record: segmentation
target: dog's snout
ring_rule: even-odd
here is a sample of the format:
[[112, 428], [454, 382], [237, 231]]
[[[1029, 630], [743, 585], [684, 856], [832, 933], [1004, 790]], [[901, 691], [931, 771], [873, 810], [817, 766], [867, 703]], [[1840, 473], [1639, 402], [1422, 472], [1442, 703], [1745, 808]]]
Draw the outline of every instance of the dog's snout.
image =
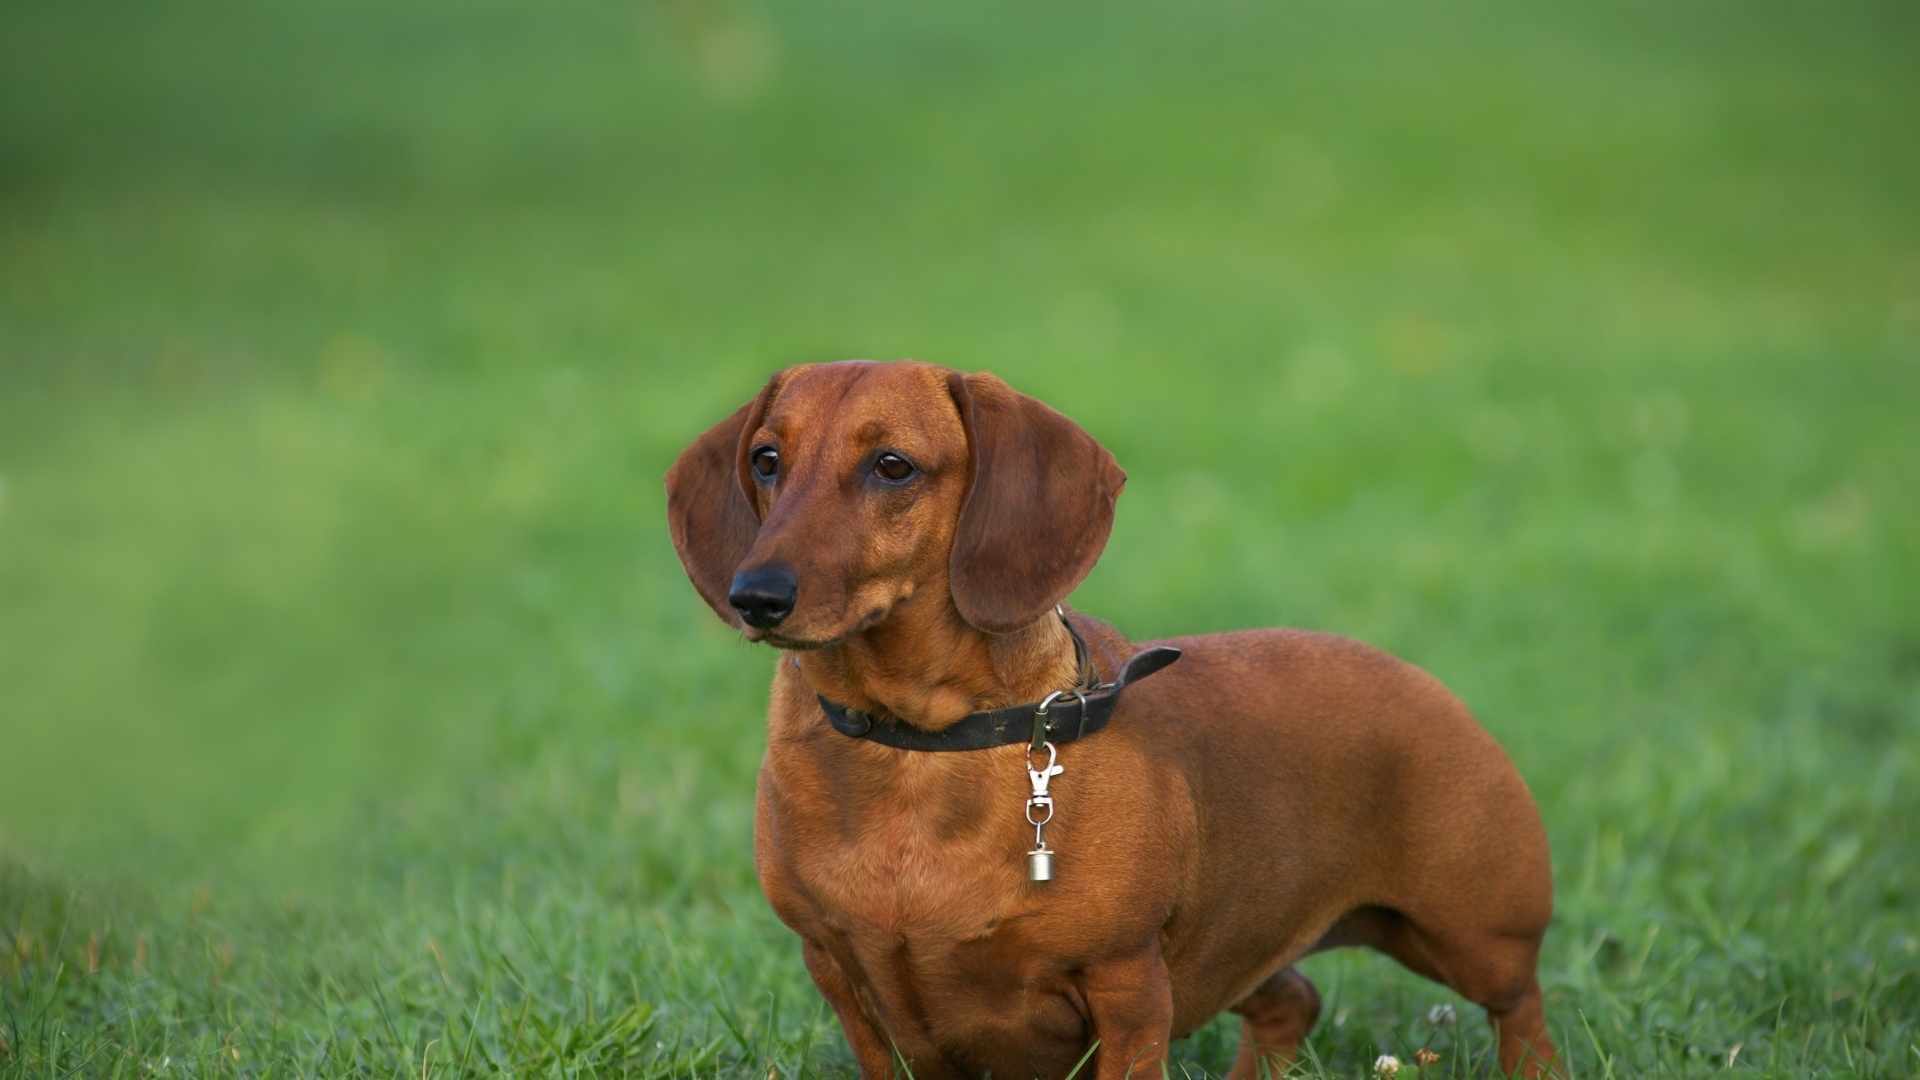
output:
[[797, 581], [792, 569], [777, 564], [758, 567], [736, 573], [731, 583], [728, 601], [748, 625], [761, 629], [769, 629], [781, 623], [793, 610], [797, 594]]

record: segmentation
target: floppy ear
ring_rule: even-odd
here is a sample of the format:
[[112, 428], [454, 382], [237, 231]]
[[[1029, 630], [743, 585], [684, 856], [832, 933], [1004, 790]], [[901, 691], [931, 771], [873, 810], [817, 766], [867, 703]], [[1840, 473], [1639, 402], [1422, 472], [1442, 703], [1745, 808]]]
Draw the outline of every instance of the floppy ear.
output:
[[778, 375], [754, 399], [697, 438], [679, 457], [666, 474], [667, 510], [672, 541], [684, 568], [699, 594], [722, 620], [737, 626], [739, 617], [728, 602], [731, 580], [757, 536], [760, 523], [749, 497], [744, 469], [745, 442], [759, 426], [778, 383]]
[[1115, 502], [1127, 478], [1111, 454], [1073, 421], [989, 374], [966, 375], [950, 373], [949, 386], [968, 437], [972, 459], [972, 482], [958, 522], [950, 563], [950, 588], [958, 610], [970, 625], [985, 632], [1004, 633], [1034, 621], [1065, 598], [1087, 575], [1104, 548], [1112, 527]]

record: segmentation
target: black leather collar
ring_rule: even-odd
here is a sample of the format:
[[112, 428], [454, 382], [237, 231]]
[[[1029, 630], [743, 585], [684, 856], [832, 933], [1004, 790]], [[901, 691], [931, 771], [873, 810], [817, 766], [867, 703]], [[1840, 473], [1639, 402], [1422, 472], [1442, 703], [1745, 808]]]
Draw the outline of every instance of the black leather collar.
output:
[[1182, 651], [1172, 646], [1152, 646], [1130, 657], [1113, 683], [1098, 683], [1084, 642], [1062, 613], [1062, 619], [1073, 638], [1081, 671], [1080, 687], [1050, 696], [1049, 700], [972, 713], [938, 732], [918, 729], [886, 717], [877, 717], [819, 697], [820, 704], [833, 728], [845, 736], [864, 739], [899, 749], [919, 751], [963, 751], [1020, 743], [1036, 745], [1042, 740], [1061, 744], [1096, 733], [1108, 724], [1123, 689], [1179, 660]]

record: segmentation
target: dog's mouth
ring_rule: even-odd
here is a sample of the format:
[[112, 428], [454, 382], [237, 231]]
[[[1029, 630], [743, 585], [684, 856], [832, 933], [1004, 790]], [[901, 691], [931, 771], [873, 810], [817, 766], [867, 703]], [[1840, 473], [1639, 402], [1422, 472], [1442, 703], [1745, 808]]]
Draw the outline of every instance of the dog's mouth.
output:
[[765, 644], [787, 651], [813, 651], [825, 648], [842, 642], [849, 635], [843, 634], [820, 638], [810, 638], [781, 633], [778, 628], [763, 629], [748, 626], [742, 628], [742, 636], [750, 643]]
[[843, 637], [813, 640], [788, 637], [774, 632], [749, 629], [746, 635], [749, 641], [768, 644], [781, 649], [791, 651], [812, 651], [825, 648], [841, 641]]
[[848, 638], [868, 629], [882, 621], [890, 611], [887, 607], [881, 607], [868, 612], [855, 622], [853, 626], [839, 634], [823, 638], [807, 638], [781, 634], [778, 629], [743, 628], [743, 635], [749, 642], [767, 644], [786, 651], [814, 651], [840, 644]]

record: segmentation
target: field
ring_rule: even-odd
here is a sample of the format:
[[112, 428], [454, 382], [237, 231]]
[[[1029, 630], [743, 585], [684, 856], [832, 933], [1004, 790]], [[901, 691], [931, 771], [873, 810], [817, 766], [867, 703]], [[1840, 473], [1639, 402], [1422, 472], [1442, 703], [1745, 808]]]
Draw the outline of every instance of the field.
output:
[[[1920, 16], [1910, 4], [926, 4], [721, 0], [102, 4], [24, 0], [0, 36], [0, 1075], [844, 1075], [851, 1058], [751, 875], [749, 810], [772, 654], [740, 643], [696, 600], [667, 543], [659, 478], [675, 452], [787, 362], [907, 355], [1000, 374], [1080, 420], [1130, 471], [1112, 545], [1074, 601], [1138, 637], [1276, 623], [1334, 630], [1386, 647], [1445, 678], [1509, 749], [1540, 801], [1553, 841], [1558, 909], [1542, 965], [1552, 1023], [1576, 1077], [1920, 1075], [1920, 138]], [[1380, 1053], [1439, 1052], [1427, 1075], [1487, 1075], [1492, 1044], [1478, 1010], [1372, 956], [1337, 954], [1306, 963], [1328, 1001], [1300, 1075], [1359, 1076]], [[1215, 1075], [1232, 1059], [1233, 1029], [1220, 1021], [1177, 1046], [1176, 1074]]]

